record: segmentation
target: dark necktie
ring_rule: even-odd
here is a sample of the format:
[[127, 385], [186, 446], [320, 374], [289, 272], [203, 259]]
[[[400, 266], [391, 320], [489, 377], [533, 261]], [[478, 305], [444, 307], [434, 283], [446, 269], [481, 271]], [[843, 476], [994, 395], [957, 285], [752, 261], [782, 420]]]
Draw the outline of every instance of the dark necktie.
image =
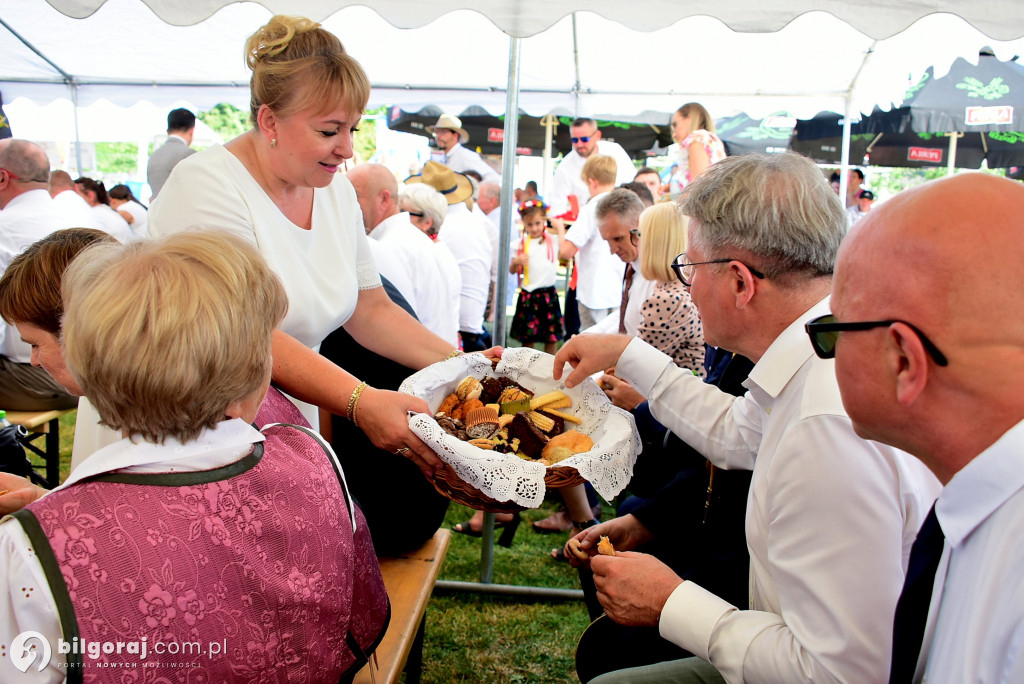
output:
[[892, 661], [889, 680], [890, 684], [900, 684], [912, 682], [922, 645], [935, 578], [944, 544], [944, 534], [938, 522], [933, 505], [921, 528], [913, 545], [903, 589], [896, 608], [894, 623]]
[[626, 333], [625, 322], [626, 310], [628, 303], [630, 290], [634, 273], [634, 269], [631, 263], [627, 263], [623, 280], [622, 299], [621, 298], [619, 325], [618, 333], [622, 334]]

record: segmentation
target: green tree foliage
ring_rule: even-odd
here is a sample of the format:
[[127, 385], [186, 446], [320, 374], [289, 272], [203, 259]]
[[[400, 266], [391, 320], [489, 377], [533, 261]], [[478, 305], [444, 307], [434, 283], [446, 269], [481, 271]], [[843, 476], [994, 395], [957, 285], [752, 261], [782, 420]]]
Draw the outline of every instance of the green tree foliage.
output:
[[96, 166], [100, 176], [111, 175], [131, 175], [135, 173], [137, 164], [138, 144], [118, 142], [112, 143], [104, 143], [96, 142], [95, 146]]
[[222, 137], [225, 142], [230, 140], [243, 133], [250, 128], [248, 111], [243, 111], [228, 103], [219, 103], [209, 110], [197, 112], [197, 117], [205, 124]]

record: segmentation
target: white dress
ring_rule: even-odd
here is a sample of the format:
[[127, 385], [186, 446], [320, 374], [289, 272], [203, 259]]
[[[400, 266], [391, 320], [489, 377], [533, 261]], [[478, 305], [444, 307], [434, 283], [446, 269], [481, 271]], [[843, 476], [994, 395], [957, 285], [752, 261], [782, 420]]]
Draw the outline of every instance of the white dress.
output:
[[[180, 231], [202, 229], [225, 229], [255, 244], [282, 281], [289, 300], [288, 313], [278, 328], [316, 351], [328, 335], [346, 322], [355, 310], [360, 290], [381, 287], [381, 280], [368, 243], [354, 189], [346, 177], [339, 173], [328, 187], [314, 189], [313, 211], [310, 231], [297, 226], [282, 213], [237, 157], [222, 146], [214, 146], [180, 161], [149, 210], [149, 232], [155, 237]], [[312, 405], [296, 402], [312, 426], [318, 427], [318, 412]]]
[[316, 350], [324, 338], [347, 321], [355, 310], [359, 290], [382, 286], [367, 240], [355, 192], [350, 182], [340, 173], [328, 187], [314, 189], [312, 229], [306, 230], [292, 223], [271, 200], [237, 157], [221, 146], [213, 146], [180, 162], [149, 211], [150, 234], [159, 236], [185, 230], [218, 228], [231, 231], [254, 243], [283, 282], [289, 301], [289, 310], [279, 329]]

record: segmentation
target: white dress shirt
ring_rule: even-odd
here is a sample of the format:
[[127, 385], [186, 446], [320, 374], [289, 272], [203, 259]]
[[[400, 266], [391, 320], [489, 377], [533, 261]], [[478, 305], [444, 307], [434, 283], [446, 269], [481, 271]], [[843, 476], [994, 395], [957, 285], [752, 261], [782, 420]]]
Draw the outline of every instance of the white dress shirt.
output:
[[735, 398], [673, 363], [671, 358], [634, 338], [616, 364], [616, 372], [649, 398], [653, 416], [719, 467], [754, 470], [746, 510], [746, 535], [750, 558], [750, 602], [744, 611], [687, 580], [668, 599], [660, 619], [661, 635], [714, 665], [727, 681], [820, 682], [885, 682], [889, 672], [894, 614], [913, 540], [939, 489], [938, 481], [915, 457], [858, 437], [844, 411], [832, 362], [815, 357], [803, 327], [804, 322], [829, 311], [827, 298], [796, 320], [769, 346], [744, 383], [748, 393]]
[[[449, 297], [445, 310], [448, 315], [445, 320], [445, 330], [455, 330], [456, 341], [452, 344], [458, 346], [457, 338], [459, 329], [462, 282], [462, 277], [457, 260], [446, 244], [439, 237], [431, 241], [437, 258], [446, 280]], [[443, 339], [450, 339], [447, 332]]]
[[501, 175], [483, 159], [480, 154], [460, 144], [456, 143], [450, 151], [441, 154], [441, 163], [447, 166], [456, 172], [463, 173], [469, 169], [480, 173], [483, 182], [501, 183]]
[[[20, 523], [7, 516], [0, 524], [0, 596], [5, 597], [0, 603], [0, 644], [8, 645], [21, 631], [37, 631], [47, 638], [53, 649], [48, 666], [41, 673], [33, 666], [24, 673], [15, 669], [9, 657], [0, 657], [0, 681], [22, 684], [49, 684], [66, 681], [65, 656], [56, 651], [57, 640], [64, 637], [53, 596], [41, 565]], [[221, 422], [215, 429], [205, 429], [197, 439], [185, 445], [170, 439], [163, 445], [123, 439], [93, 454], [76, 467], [59, 490], [85, 478], [113, 471], [140, 473], [185, 472], [209, 470], [235, 462], [249, 453], [252, 445], [265, 439], [261, 433], [239, 418]], [[22, 587], [34, 587], [32, 592], [18, 591]]]
[[54, 207], [66, 217], [69, 227], [81, 227], [97, 229], [106, 232], [104, 225], [98, 216], [83, 197], [73, 190], [68, 189], [59, 193], [52, 199]]
[[[587, 160], [573, 150], [562, 159], [557, 168], [553, 179], [550, 197], [550, 216], [559, 216], [569, 209], [568, 195], [575, 194], [578, 198], [581, 209], [590, 198], [588, 187], [580, 175]], [[626, 151], [619, 144], [605, 140], [598, 140], [596, 154], [613, 157], [617, 165], [616, 186], [633, 181], [636, 174], [636, 168]]]
[[370, 249], [381, 276], [391, 282], [413, 310], [418, 318], [419, 314], [415, 301], [413, 284], [405, 265], [394, 252], [390, 251], [388, 247], [377, 241], [369, 240]]
[[936, 579], [918, 672], [919, 676], [926, 661], [924, 682], [958, 684], [964, 682], [987, 684], [1024, 682], [1024, 584], [1021, 580], [1024, 556], [1021, 532], [1024, 528], [1024, 425], [1022, 421], [958, 472], [943, 489], [936, 503], [936, 514], [946, 540]]
[[[375, 243], [382, 246], [391, 252], [407, 273], [412, 289], [412, 296], [407, 298], [424, 326], [453, 345], [457, 345], [458, 323], [457, 309], [453, 312], [451, 308], [453, 297], [448, 278], [444, 272], [446, 264], [428, 236], [413, 225], [407, 212], [400, 212], [380, 222], [369, 235], [371, 246]], [[458, 299], [460, 287], [454, 291], [454, 299]], [[391, 279], [382, 267], [381, 272]]]
[[479, 334], [483, 332], [483, 322], [489, 289], [492, 258], [492, 248], [488, 236], [487, 219], [473, 214], [463, 202], [448, 206], [448, 213], [439, 231], [439, 237], [455, 256], [462, 279], [460, 303], [460, 331]]
[[611, 253], [608, 243], [602, 238], [597, 226], [596, 209], [598, 202], [608, 193], [601, 193], [593, 198], [581, 209], [578, 219], [565, 234], [565, 239], [573, 244], [579, 250], [575, 256], [578, 272], [577, 285], [577, 301], [590, 309], [618, 308], [621, 302], [621, 292], [624, 266], [621, 260]]
[[[642, 321], [642, 306], [653, 290], [656, 283], [643, 277], [640, 271], [640, 261], [639, 257], [632, 262], [634, 270], [624, 321], [625, 334], [632, 337], [637, 335]], [[585, 329], [580, 333], [618, 334], [619, 328], [620, 312], [613, 312], [589, 328]], [[623, 273], [619, 287], [624, 286], [624, 271], [625, 265], [623, 265]]]
[[[52, 199], [48, 191], [44, 189], [34, 189], [22, 193], [11, 199], [0, 212], [0, 275], [4, 272], [14, 258], [30, 245], [57, 230], [82, 226], [86, 217], [90, 218], [94, 215], [84, 199], [72, 192], [75, 197], [81, 201], [79, 205], [59, 203]], [[21, 341], [19, 333], [13, 326], [0, 321], [0, 353], [18, 363], [29, 363], [31, 350], [28, 344]], [[99, 228], [98, 221], [84, 226]], [[84, 214], [80, 208], [80, 204], [85, 206]]]

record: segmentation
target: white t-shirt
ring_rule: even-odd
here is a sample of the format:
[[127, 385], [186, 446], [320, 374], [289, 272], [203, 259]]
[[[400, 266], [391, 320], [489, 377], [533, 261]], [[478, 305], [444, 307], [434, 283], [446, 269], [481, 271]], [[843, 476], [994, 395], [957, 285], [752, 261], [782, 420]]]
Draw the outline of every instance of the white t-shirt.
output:
[[439, 237], [448, 247], [458, 263], [462, 279], [460, 303], [460, 330], [469, 333], [483, 333], [483, 322], [490, 282], [492, 258], [492, 249], [488, 234], [487, 219], [473, 214], [463, 202], [448, 206], [448, 213], [439, 231]]
[[[581, 211], [589, 198], [589, 189], [580, 175], [587, 159], [579, 155], [574, 149], [564, 157], [556, 170], [550, 195], [551, 209], [548, 216], [559, 216], [569, 209], [568, 194], [575, 194], [578, 198]], [[616, 186], [633, 181], [636, 173], [636, 168], [626, 151], [619, 144], [606, 140], [599, 140], [594, 154], [613, 157], [617, 165]]]
[[130, 225], [131, 232], [135, 240], [142, 239], [149, 237], [148, 224], [148, 213], [145, 207], [136, 202], [129, 200], [118, 207], [116, 211], [122, 211], [128, 213], [133, 217], [133, 221]]
[[597, 204], [606, 193], [601, 193], [593, 198], [581, 209], [578, 219], [566, 233], [565, 238], [579, 249], [575, 257], [578, 271], [577, 286], [577, 301], [590, 309], [601, 309], [620, 307], [624, 265], [618, 257], [612, 254], [607, 243], [601, 236], [597, 226], [596, 213]]
[[549, 235], [550, 241], [550, 249], [543, 236], [539, 239], [535, 239], [525, 236], [516, 247], [517, 251], [525, 251], [529, 259], [528, 264], [523, 274], [520, 286], [522, 290], [531, 292], [537, 289], [551, 287], [556, 285], [559, 243], [557, 235]]
[[279, 209], [234, 154], [218, 144], [180, 161], [151, 207], [149, 218], [151, 235], [157, 236], [193, 229], [224, 229], [235, 233], [255, 244], [282, 281], [289, 300], [289, 310], [279, 329], [316, 350], [324, 338], [347, 321], [355, 310], [359, 290], [380, 287], [380, 278], [368, 244], [354, 190], [347, 178], [339, 173], [328, 187], [314, 189], [312, 229], [306, 230], [292, 223]]
[[133, 240], [133, 235], [130, 227], [128, 223], [124, 218], [108, 205], [101, 203], [91, 207], [92, 210], [102, 225], [102, 229], [125, 245]]
[[[407, 297], [422, 324], [436, 334], [457, 347], [458, 341], [458, 310], [451, 308], [452, 294], [449, 290], [449, 280], [443, 269], [448, 265], [429, 237], [413, 225], [407, 212], [401, 212], [381, 221], [369, 235], [371, 245], [377, 244], [394, 256], [406, 273], [411, 284], [412, 295]], [[461, 285], [454, 290], [454, 299], [458, 300]]]

